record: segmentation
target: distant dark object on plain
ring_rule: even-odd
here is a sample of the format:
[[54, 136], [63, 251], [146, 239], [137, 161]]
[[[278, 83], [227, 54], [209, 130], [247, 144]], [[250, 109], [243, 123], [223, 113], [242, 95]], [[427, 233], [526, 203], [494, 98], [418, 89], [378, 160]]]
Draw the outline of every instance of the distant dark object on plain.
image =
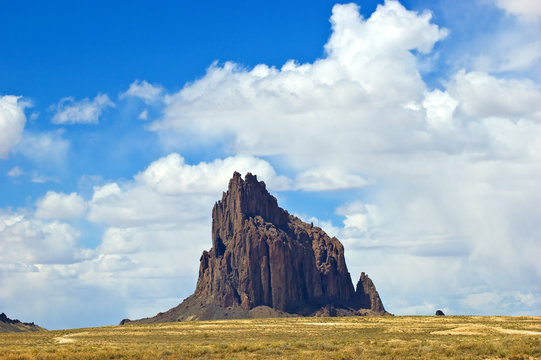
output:
[[435, 314], [437, 316], [445, 316], [445, 315], [442, 310], [437, 310]]

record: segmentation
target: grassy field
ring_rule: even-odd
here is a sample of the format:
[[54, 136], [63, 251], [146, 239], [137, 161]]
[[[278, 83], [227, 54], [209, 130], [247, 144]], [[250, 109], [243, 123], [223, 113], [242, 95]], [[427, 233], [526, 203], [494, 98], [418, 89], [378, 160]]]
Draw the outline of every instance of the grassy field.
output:
[[449, 358], [472, 359], [541, 359], [541, 317], [372, 317], [255, 319], [117, 326], [30, 333], [18, 333], [0, 334], [0, 359], [243, 359], [285, 358], [290, 359], [371, 359], [377, 358], [394, 359], [434, 359]]

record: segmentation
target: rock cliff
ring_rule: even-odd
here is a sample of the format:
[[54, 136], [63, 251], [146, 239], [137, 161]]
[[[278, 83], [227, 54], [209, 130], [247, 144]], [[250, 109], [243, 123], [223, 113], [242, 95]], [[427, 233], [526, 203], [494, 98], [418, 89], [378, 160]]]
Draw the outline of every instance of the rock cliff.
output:
[[[142, 319], [136, 322], [158, 322], [228, 318], [291, 316], [382, 315], [387, 314], [373, 283], [366, 274], [362, 273], [355, 290], [345, 262], [343, 246], [337, 238], [329, 236], [320, 228], [304, 222], [279, 207], [276, 198], [269, 194], [263, 181], [258, 181], [256, 176], [249, 173], [243, 179], [236, 171], [229, 183], [228, 190], [214, 206], [212, 213], [212, 249], [203, 252], [200, 261], [199, 276], [194, 294], [178, 306], [152, 318]], [[131, 322], [126, 319], [122, 323]]]

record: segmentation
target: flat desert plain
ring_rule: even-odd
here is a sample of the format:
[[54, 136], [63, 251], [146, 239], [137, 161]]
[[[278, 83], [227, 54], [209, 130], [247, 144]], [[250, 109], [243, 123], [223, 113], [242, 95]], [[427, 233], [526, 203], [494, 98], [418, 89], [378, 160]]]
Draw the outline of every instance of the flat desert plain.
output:
[[0, 359], [242, 359], [372, 359], [377, 358], [394, 359], [436, 359], [449, 358], [472, 359], [541, 359], [541, 317], [520, 317], [430, 316], [423, 317], [401, 316], [389, 317], [296, 318], [283, 318], [170, 323], [147, 325], [132, 325], [50, 331], [34, 333], [10, 333], [0, 334]]

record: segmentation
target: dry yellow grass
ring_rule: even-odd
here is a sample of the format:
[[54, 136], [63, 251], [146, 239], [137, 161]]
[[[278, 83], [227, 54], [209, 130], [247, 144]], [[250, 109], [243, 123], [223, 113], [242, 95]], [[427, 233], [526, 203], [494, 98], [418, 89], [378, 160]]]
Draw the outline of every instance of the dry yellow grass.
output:
[[340, 318], [292, 318], [214, 321], [119, 326], [31, 333], [0, 334], [0, 359], [248, 359], [372, 359], [376, 358], [415, 359], [434, 359], [449, 358], [472, 359], [541, 359], [541, 317], [447, 317], [362, 317]]

